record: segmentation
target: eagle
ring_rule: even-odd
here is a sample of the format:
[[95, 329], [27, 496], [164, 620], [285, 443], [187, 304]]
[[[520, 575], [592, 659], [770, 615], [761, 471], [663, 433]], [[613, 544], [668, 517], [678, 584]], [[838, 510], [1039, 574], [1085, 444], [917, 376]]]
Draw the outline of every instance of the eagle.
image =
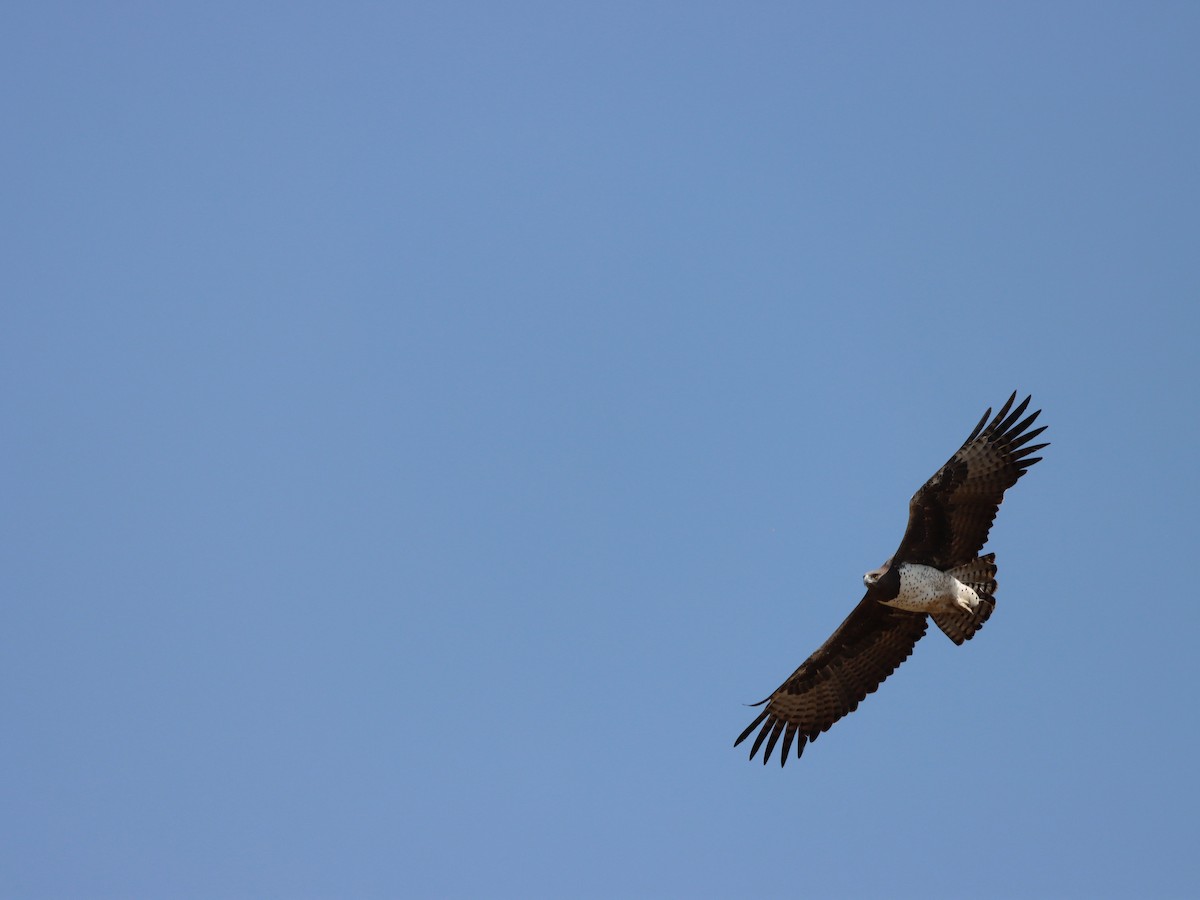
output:
[[1028, 445], [1046, 426], [1028, 430], [1042, 410], [1023, 417], [1032, 397], [1014, 407], [1015, 391], [992, 419], [989, 407], [961, 447], [910, 499], [908, 525], [897, 550], [882, 566], [864, 575], [865, 596], [832, 635], [773, 694], [753, 706], [767, 705], [734, 742], [735, 748], [759, 728], [749, 754], [752, 760], [765, 743], [764, 766], [782, 737], [780, 764], [784, 765], [794, 744], [798, 759], [807, 744], [851, 712], [910, 655], [917, 641], [925, 634], [928, 617], [958, 646], [971, 639], [993, 613], [997, 588], [995, 554], [980, 555], [1004, 495], [1040, 457], [1030, 455], [1050, 444]]

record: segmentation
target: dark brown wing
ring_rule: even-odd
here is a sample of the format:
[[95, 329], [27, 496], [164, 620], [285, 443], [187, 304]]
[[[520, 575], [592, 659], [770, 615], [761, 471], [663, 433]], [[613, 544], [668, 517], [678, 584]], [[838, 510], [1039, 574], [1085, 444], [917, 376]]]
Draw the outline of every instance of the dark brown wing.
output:
[[1026, 431], [1040, 414], [1039, 410], [1020, 420], [1030, 401], [1029, 396], [1014, 409], [1015, 392], [986, 427], [992, 409], [986, 412], [962, 446], [911, 499], [909, 524], [893, 560], [933, 566], [943, 570], [966, 563], [975, 558], [984, 545], [1004, 494], [1040, 457], [1029, 456], [1049, 444], [1025, 445], [1045, 430], [1045, 426]]
[[780, 762], [785, 765], [791, 745], [796, 742], [796, 756], [800, 757], [806, 744], [850, 712], [906, 659], [927, 628], [926, 614], [893, 609], [866, 596], [828, 640], [814, 653], [768, 698], [757, 705], [766, 704], [765, 710], [738, 736], [735, 747], [762, 725], [749, 753], [752, 760], [765, 739], [764, 765], [768, 761], [779, 738], [783, 737]]

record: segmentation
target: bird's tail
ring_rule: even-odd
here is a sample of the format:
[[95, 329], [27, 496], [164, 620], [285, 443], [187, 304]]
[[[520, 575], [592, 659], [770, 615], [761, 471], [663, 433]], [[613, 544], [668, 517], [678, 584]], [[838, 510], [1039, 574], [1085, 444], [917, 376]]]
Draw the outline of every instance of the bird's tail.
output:
[[995, 558], [994, 554], [987, 554], [948, 571], [954, 578], [973, 589], [979, 597], [979, 603], [973, 611], [957, 610], [932, 614], [936, 624], [957, 646], [972, 638], [990, 616], [995, 607], [994, 595], [997, 588]]

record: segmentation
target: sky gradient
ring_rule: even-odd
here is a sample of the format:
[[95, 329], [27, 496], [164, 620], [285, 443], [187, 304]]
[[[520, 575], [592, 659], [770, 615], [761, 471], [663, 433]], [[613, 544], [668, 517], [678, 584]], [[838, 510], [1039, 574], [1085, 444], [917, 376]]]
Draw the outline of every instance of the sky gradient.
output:
[[[0, 896], [11, 897], [1184, 897], [1200, 891], [1194, 591], [1200, 258], [1200, 7], [1185, 3], [920, 4], [12, 3], [0, 10], [4, 110], [0, 407], [6, 427], [2, 533]], [[781, 771], [731, 747], [753, 710], [842, 620], [903, 533], [909, 497], [1013, 389], [1032, 393], [1053, 446], [1005, 500], [989, 544], [999, 564], [998, 610], [975, 640], [958, 649], [934, 629], [877, 693]]]

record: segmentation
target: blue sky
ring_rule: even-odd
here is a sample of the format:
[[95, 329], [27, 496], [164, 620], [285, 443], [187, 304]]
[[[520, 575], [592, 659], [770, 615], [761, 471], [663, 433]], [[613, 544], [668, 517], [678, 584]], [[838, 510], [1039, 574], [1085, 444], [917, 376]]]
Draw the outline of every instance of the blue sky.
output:
[[[1196, 538], [1200, 12], [1193, 4], [432, 4], [8, 4], [0, 12], [4, 109], [0, 401], [6, 425], [2, 536], [0, 895], [16, 897], [284, 897], [1185, 896], [1197, 892], [1195, 640], [1200, 617], [1189, 574]], [[881, 690], [785, 769], [751, 763], [730, 745], [762, 699], [831, 633], [903, 533], [908, 497], [962, 441], [980, 414], [1016, 389], [1033, 394], [1054, 445], [1008, 498], [991, 535], [1002, 587], [988, 628], [962, 649], [933, 632]]]

